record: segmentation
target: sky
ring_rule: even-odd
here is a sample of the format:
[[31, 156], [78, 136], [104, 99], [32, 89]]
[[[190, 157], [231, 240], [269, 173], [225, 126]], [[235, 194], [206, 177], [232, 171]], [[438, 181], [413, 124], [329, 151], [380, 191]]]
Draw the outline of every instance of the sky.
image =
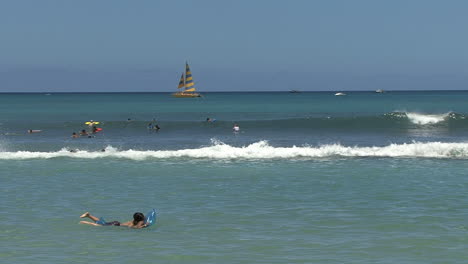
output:
[[0, 92], [166, 92], [175, 91], [186, 60], [190, 64], [197, 89], [201, 91], [288, 91], [292, 89], [303, 91], [395, 90], [468, 90], [468, 0], [389, 0], [213, 0], [79, 0], [0, 0]]

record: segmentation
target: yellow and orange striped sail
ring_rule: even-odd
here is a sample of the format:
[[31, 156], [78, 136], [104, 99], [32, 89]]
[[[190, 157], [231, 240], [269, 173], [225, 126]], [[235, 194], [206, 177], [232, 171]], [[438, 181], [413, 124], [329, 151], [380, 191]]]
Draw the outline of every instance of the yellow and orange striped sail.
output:
[[201, 95], [200, 94], [195, 92], [196, 91], [195, 86], [190, 68], [187, 62], [186, 61], [185, 71], [185, 75], [183, 72], [178, 85], [178, 89], [183, 88], [185, 89], [181, 92], [177, 92], [172, 95], [175, 97], [201, 97]]
[[178, 88], [183, 88], [185, 87], [185, 83], [184, 74], [182, 73], [179, 83]]
[[[191, 89], [195, 89], [195, 84], [193, 80], [192, 74], [189, 66], [187, 62], [186, 64], [185, 77], [185, 88], [186, 90]], [[190, 91], [194, 91], [196, 90], [192, 90]]]

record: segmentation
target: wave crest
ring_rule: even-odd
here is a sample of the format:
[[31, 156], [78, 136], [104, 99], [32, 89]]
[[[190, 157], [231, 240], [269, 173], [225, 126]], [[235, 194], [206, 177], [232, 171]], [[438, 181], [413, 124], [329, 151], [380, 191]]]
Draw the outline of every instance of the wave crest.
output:
[[406, 113], [407, 118], [413, 123], [416, 124], [421, 125], [436, 124], [444, 121], [448, 118], [450, 117], [450, 113], [440, 114], [428, 114], [410, 113]]
[[450, 121], [455, 122], [459, 120], [467, 119], [465, 115], [453, 112], [449, 112], [441, 114], [430, 114], [414, 112], [404, 112], [396, 111], [385, 114], [386, 117], [390, 117], [392, 119], [407, 119], [411, 123], [417, 125], [432, 125]]
[[32, 152], [28, 151], [6, 152], [0, 152], [0, 160], [50, 159], [57, 158], [73, 158], [86, 159], [117, 158], [135, 160], [180, 158], [193, 159], [308, 159], [332, 157], [386, 157], [447, 158], [464, 159], [468, 158], [468, 143], [416, 142], [401, 144], [391, 144], [387, 146], [373, 146], [369, 147], [349, 146], [345, 146], [338, 144], [325, 145], [316, 147], [308, 146], [276, 147], [269, 145], [267, 141], [260, 141], [246, 146], [238, 147], [232, 146], [219, 141], [214, 141], [212, 145], [193, 149], [167, 150], [119, 150], [110, 146], [103, 151], [72, 150], [65, 148], [55, 152]]

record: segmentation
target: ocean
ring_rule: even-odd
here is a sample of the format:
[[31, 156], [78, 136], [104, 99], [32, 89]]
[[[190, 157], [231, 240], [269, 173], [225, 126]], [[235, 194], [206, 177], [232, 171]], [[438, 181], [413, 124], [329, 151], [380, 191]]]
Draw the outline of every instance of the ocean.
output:
[[[169, 93], [62, 93], [0, 94], [0, 122], [1, 236], [0, 259], [5, 263], [334, 263], [466, 263], [468, 256], [468, 176], [468, 91], [390, 91], [385, 93], [363, 92], [346, 92], [347, 96], [336, 96], [330, 92], [204, 93], [202, 98], [172, 98]], [[107, 220], [129, 221], [135, 211], [146, 213], [154, 208], [157, 212], [157, 224], [145, 229], [132, 229], [121, 227], [97, 227], [79, 224], [81, 214], [88, 211]], [[91, 129], [84, 123], [93, 119], [103, 131], [73, 139], [72, 133]], [[150, 123], [159, 125], [160, 131], [147, 129]], [[233, 132], [233, 124], [239, 124], [240, 132]]]

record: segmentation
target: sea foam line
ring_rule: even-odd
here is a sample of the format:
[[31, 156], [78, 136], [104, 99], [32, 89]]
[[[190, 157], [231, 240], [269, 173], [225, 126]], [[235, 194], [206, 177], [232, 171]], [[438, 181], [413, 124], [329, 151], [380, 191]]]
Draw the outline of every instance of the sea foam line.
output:
[[402, 157], [441, 158], [449, 158], [464, 159], [468, 158], [468, 143], [417, 142], [402, 144], [392, 144], [385, 146], [373, 146], [369, 147], [349, 146], [345, 146], [338, 144], [324, 145], [315, 147], [309, 146], [276, 147], [269, 145], [267, 141], [260, 141], [249, 145], [241, 147], [230, 146], [221, 142], [216, 142], [210, 146], [192, 149], [168, 150], [119, 150], [112, 147], [108, 147], [104, 151], [93, 151], [77, 150], [73, 152], [65, 148], [55, 152], [32, 152], [28, 151], [4, 152], [0, 152], [0, 160], [50, 159], [63, 157], [85, 159], [116, 158], [135, 160], [180, 158], [205, 159], [305, 159], [333, 157]]

